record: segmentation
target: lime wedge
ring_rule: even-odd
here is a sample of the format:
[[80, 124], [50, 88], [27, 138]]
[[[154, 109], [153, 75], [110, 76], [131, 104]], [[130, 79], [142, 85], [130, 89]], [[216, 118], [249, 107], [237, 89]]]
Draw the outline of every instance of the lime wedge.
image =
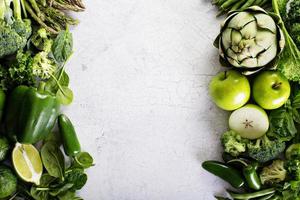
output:
[[43, 167], [40, 155], [38, 151], [33, 145], [29, 144], [24, 144], [16, 143], [12, 153], [12, 159], [14, 167], [17, 173], [24, 181], [34, 183], [39, 186], [41, 175], [42, 175]]

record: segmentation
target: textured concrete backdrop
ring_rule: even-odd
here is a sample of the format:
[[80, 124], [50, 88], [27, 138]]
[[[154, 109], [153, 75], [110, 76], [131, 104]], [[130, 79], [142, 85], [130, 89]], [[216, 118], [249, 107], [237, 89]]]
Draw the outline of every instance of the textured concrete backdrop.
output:
[[74, 121], [84, 149], [92, 153], [95, 159], [96, 166], [89, 170], [89, 182], [80, 194], [86, 200], [213, 200], [213, 194], [224, 192], [224, 183], [201, 169], [201, 162], [207, 159], [218, 159], [220, 155], [219, 135], [227, 128], [227, 114], [216, 108], [212, 103], [208, 94], [208, 82], [220, 69], [218, 62], [217, 50], [211, 45], [219, 30], [219, 20], [215, 18], [216, 11], [207, 0], [86, 0], [87, 12], [76, 15], [82, 22], [74, 31], [75, 53], [68, 65], [73, 90], [75, 94], [75, 102], [65, 110]]

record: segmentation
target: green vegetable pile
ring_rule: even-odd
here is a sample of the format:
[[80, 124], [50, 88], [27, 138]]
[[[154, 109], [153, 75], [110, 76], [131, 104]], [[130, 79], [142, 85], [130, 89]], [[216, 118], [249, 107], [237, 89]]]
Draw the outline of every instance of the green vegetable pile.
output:
[[249, 200], [300, 200], [300, 57], [300, 0], [294, 0], [215, 0], [211, 2], [218, 7], [222, 14], [228, 14], [220, 29], [220, 33], [214, 44], [219, 49], [220, 64], [227, 68], [213, 77], [209, 85], [210, 94], [213, 102], [220, 108], [230, 112], [228, 131], [222, 134], [220, 140], [223, 147], [222, 162], [212, 160], [204, 161], [201, 166], [207, 171], [219, 177], [230, 184], [232, 188], [227, 190], [227, 197], [214, 196], [220, 200], [240, 199]]
[[79, 0], [0, 0], [0, 7], [0, 199], [35, 200], [79, 200], [77, 193], [86, 183], [88, 179], [86, 170], [94, 165], [93, 159], [89, 153], [82, 151], [79, 138], [70, 119], [62, 113], [62, 107], [71, 104], [73, 100], [73, 93], [69, 86], [70, 79], [65, 69], [67, 62], [73, 53], [73, 37], [68, 27], [76, 25], [80, 22], [68, 14], [72, 12], [81, 12], [85, 10], [84, 4]]

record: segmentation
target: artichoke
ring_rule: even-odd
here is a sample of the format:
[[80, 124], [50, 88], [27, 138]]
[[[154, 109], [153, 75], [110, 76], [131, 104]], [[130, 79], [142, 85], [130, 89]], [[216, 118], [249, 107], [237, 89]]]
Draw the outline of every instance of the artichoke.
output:
[[242, 11], [237, 11], [233, 12], [226, 18], [221, 27], [221, 32], [216, 41], [221, 59], [228, 66], [232, 66], [240, 69], [244, 71], [243, 73], [247, 75], [252, 74], [268, 66], [269, 67], [274, 68], [275, 59], [282, 50], [285, 44], [285, 40], [281, 30], [275, 21], [277, 17], [273, 17], [260, 7], [256, 6], [252, 6]]

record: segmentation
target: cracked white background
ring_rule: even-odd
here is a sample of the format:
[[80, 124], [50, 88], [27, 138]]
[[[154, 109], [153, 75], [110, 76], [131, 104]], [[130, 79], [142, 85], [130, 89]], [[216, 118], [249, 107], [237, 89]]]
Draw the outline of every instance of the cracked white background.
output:
[[216, 177], [205, 172], [201, 167], [201, 162], [208, 159], [220, 159], [221, 146], [218, 137], [227, 127], [227, 114], [214, 106], [208, 94], [208, 81], [221, 69], [218, 60], [217, 51], [212, 44], [219, 31], [219, 20], [215, 18], [217, 12], [211, 5], [209, 0], [85, 0], [87, 12], [75, 15], [81, 20], [81, 24], [73, 29], [75, 52], [67, 67], [71, 78], [71, 85], [75, 95], [74, 103], [65, 110], [73, 120], [84, 150], [91, 152], [95, 159], [96, 166], [89, 170], [89, 181], [80, 194], [86, 200], [213, 200], [213, 194], [223, 194], [226, 184]]

